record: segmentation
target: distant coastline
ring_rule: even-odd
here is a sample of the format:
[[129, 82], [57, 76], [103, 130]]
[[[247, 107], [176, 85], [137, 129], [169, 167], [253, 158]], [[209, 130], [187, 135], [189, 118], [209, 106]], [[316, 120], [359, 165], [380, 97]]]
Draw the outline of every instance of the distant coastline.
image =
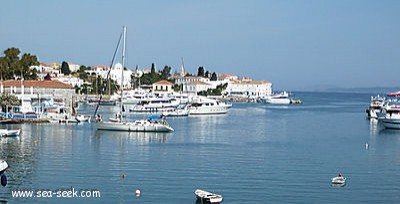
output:
[[341, 88], [338, 87], [334, 88], [317, 88], [311, 89], [305, 90], [307, 89], [297, 90], [293, 92], [299, 91], [297, 92], [327, 92], [346, 93], [362, 93], [381, 94], [385, 94], [393, 92], [396, 92], [400, 90], [400, 87], [366, 87], [346, 88]]

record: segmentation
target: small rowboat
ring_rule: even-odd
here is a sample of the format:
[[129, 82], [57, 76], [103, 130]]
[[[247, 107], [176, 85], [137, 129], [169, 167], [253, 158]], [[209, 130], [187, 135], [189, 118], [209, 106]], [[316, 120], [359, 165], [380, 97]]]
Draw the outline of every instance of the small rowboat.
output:
[[218, 204], [222, 202], [223, 201], [223, 197], [220, 195], [203, 190], [199, 189], [198, 189], [194, 191], [194, 195], [195, 194], [198, 201], [214, 204]]

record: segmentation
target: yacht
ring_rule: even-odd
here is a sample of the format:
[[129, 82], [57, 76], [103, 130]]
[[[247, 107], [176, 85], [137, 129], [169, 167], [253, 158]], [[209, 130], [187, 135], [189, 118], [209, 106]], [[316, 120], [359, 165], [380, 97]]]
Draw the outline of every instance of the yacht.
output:
[[291, 99], [289, 98], [289, 94], [286, 91], [268, 96], [264, 99], [265, 103], [272, 104], [289, 104], [291, 103]]
[[198, 97], [193, 99], [193, 100], [189, 105], [188, 110], [189, 108], [189, 114], [192, 115], [201, 115], [220, 114], [224, 114], [228, 112], [229, 108], [231, 108], [232, 104], [205, 97], [204, 96], [200, 96]]
[[381, 112], [383, 107], [385, 103], [385, 97], [382, 97], [378, 95], [376, 96], [371, 96], [371, 101], [369, 106], [367, 110], [366, 109], [367, 117], [369, 118], [373, 118], [377, 119], [378, 117], [379, 112]]
[[131, 112], [161, 112], [173, 109], [175, 109], [180, 105], [180, 101], [174, 98], [166, 97], [164, 96], [158, 97], [155, 95], [149, 95], [149, 96], [142, 98], [137, 105], [135, 105], [128, 110]]

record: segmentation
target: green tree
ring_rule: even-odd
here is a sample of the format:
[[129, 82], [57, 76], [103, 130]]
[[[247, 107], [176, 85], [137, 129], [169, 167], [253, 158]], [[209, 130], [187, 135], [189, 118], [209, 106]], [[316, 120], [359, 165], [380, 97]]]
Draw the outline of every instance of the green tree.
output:
[[211, 77], [210, 81], [217, 81], [217, 76], [215, 72], [213, 72]]
[[171, 69], [173, 69], [169, 66], [165, 65], [164, 68], [161, 73], [161, 80], [167, 80], [170, 75]]
[[17, 106], [21, 105], [21, 101], [15, 96], [7, 93], [3, 93], [0, 97], [0, 106], [2, 107], [2, 111], [4, 112], [8, 112], [7, 107], [12, 106]]
[[156, 64], [152, 63], [151, 68], [151, 72], [149, 73], [154, 74], [155, 74], [155, 65]]
[[210, 71], [206, 71], [205, 73], [205, 77], [208, 78], [209, 78], [210, 73], [208, 72]]
[[63, 61], [61, 67], [61, 73], [63, 73], [65, 75], [70, 75], [71, 72], [69, 66], [67, 62]]
[[198, 69], [198, 73], [197, 76], [204, 77], [205, 73], [204, 67], [200, 66]]
[[0, 75], [1, 79], [12, 79], [24, 77], [22, 78], [27, 79], [37, 79], [37, 74], [35, 69], [31, 70], [29, 66], [35, 65], [39, 65], [39, 63], [36, 56], [34, 55], [29, 54], [25, 53], [23, 54], [21, 59], [19, 58], [21, 51], [17, 48], [13, 47], [7, 49], [3, 52], [4, 56], [0, 57]]

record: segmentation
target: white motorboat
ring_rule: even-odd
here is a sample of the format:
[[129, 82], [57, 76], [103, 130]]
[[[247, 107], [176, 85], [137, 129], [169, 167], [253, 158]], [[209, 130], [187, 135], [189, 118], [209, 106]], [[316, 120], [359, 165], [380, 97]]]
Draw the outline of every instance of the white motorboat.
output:
[[230, 104], [220, 101], [202, 96], [200, 96], [196, 98], [189, 104], [188, 110], [189, 108], [189, 114], [192, 115], [201, 115], [220, 114], [224, 114], [228, 112], [229, 108], [231, 108], [233, 104]]
[[15, 137], [20, 135], [21, 133], [21, 129], [0, 129], [0, 136], [7, 137]]
[[285, 91], [277, 94], [274, 94], [270, 96], [268, 96], [264, 99], [265, 103], [272, 104], [289, 104], [291, 103], [291, 99], [289, 98], [289, 94]]
[[7, 184], [7, 178], [4, 173], [5, 173], [5, 172], [8, 167], [8, 165], [6, 161], [4, 160], [0, 160], [0, 172], [1, 180], [1, 184], [4, 188]]
[[333, 184], [337, 184], [344, 185], [346, 182], [346, 178], [339, 174], [337, 177], [335, 177], [331, 178], [331, 183]]
[[369, 118], [373, 118], [377, 119], [378, 118], [378, 114], [381, 112], [383, 107], [385, 103], [385, 97], [382, 97], [378, 95], [376, 96], [371, 96], [371, 101], [369, 106], [367, 110], [366, 109], [367, 117]]
[[152, 95], [148, 95], [150, 96], [145, 97], [140, 100], [138, 104], [129, 109], [130, 112], [161, 112], [174, 109], [178, 107], [180, 103], [180, 101], [174, 98], [164, 97], [157, 97]]
[[214, 204], [218, 204], [222, 202], [223, 200], [223, 199], [222, 195], [219, 195], [214, 193], [199, 189], [198, 189], [194, 191], [194, 195], [195, 194], [198, 201]]

